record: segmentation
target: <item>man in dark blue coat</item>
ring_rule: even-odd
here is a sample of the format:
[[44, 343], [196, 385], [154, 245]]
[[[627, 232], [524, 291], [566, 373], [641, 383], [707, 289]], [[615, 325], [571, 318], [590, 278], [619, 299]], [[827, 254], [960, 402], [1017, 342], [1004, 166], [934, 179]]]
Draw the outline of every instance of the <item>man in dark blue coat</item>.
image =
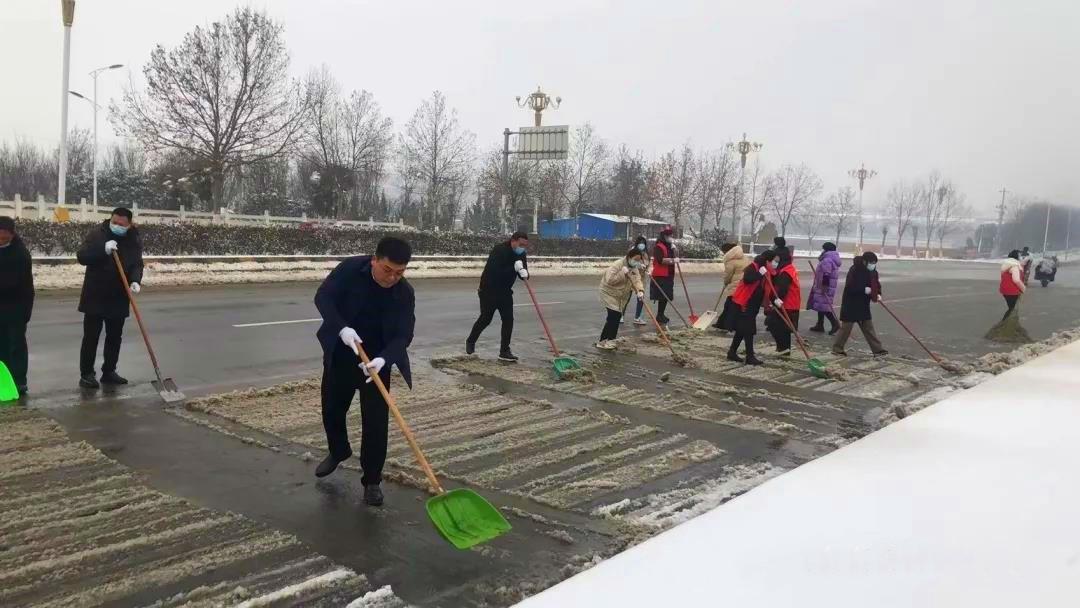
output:
[[16, 232], [14, 219], [0, 215], [0, 361], [5, 364], [12, 376], [20, 396], [27, 395], [28, 351], [26, 336], [27, 326], [31, 317], [35, 294], [32, 270], [32, 260], [28, 249]]
[[502, 324], [501, 328], [499, 360], [511, 363], [517, 362], [519, 358], [511, 352], [510, 345], [514, 325], [513, 306], [513, 287], [517, 280], [528, 280], [529, 275], [526, 251], [529, 243], [528, 235], [520, 230], [512, 234], [509, 240], [495, 245], [489, 255], [480, 279], [478, 291], [480, 306], [480, 314], [466, 340], [466, 354], [474, 355], [476, 343], [482, 333], [492, 322], [495, 312], [499, 312]]
[[[322, 416], [330, 454], [317, 466], [316, 477], [325, 477], [352, 455], [346, 424], [346, 416], [356, 391], [360, 392], [361, 426], [360, 464], [363, 470], [364, 500], [368, 505], [379, 506], [384, 502], [380, 487], [387, 446], [388, 406], [369, 375], [376, 372], [389, 389], [391, 367], [396, 366], [411, 389], [411, 370], [407, 350], [413, 338], [415, 322], [415, 298], [413, 289], [403, 277], [411, 256], [411, 247], [405, 240], [387, 236], [379, 242], [374, 255], [352, 257], [339, 264], [327, 277], [317, 291], [314, 301], [324, 321], [316, 334], [322, 347], [324, 368], [321, 388]], [[360, 346], [368, 353], [371, 363], [366, 367], [358, 358]]]

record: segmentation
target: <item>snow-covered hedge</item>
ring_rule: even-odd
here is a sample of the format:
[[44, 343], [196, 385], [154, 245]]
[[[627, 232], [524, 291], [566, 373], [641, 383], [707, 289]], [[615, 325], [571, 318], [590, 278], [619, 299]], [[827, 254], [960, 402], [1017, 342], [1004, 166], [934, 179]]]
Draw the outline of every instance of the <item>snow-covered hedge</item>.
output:
[[[214, 224], [175, 223], [171, 224], [143, 224], [139, 226], [146, 255], [346, 255], [372, 251], [380, 238], [395, 232], [378, 229], [322, 228], [309, 229], [275, 226], [241, 226]], [[35, 253], [47, 255], [72, 255], [76, 250], [93, 223], [59, 223], [43, 221], [19, 221], [17, 230]], [[441, 232], [410, 231], [399, 235], [408, 240], [417, 255], [485, 255], [502, 236]], [[623, 241], [572, 239], [536, 239], [530, 243], [530, 253], [534, 255], [589, 256], [616, 256], [626, 251], [630, 244]], [[719, 249], [704, 244], [684, 247], [681, 256], [689, 258], [712, 258], [719, 255]]]

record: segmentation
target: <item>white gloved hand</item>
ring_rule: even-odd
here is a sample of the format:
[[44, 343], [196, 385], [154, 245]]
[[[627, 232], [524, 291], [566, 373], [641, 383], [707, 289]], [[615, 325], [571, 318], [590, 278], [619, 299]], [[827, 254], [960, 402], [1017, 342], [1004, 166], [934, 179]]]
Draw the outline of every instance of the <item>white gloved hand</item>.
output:
[[631, 268], [627, 266], [624, 266], [621, 270], [621, 271], [624, 276], [629, 275], [630, 271], [631, 273]]
[[141, 289], [140, 283], [136, 282], [131, 282], [129, 286], [132, 293], [136, 294], [140, 293]]
[[763, 266], [759, 268], [759, 273], [762, 277], [766, 275], [768, 271], [767, 267]]
[[366, 365], [362, 364], [359, 366], [361, 370], [367, 378], [366, 383], [372, 383], [372, 375], [370, 371], [372, 369], [377, 376], [386, 364], [385, 358], [377, 357], [371, 360], [369, 364]]
[[674, 264], [678, 265], [679, 264], [681, 263], [681, 258], [677, 257], [675, 258], [674, 259]]
[[105, 251], [106, 255], [110, 255], [114, 252], [118, 250], [118, 242], [114, 240], [110, 240], [105, 243]]
[[882, 295], [878, 294], [875, 300], [875, 301], [880, 303], [884, 301], [883, 300]]
[[870, 287], [865, 287], [864, 290], [865, 295], [870, 295], [872, 290], [871, 289]]
[[344, 327], [339, 333], [339, 337], [345, 345], [351, 349], [358, 357], [359, 354], [357, 345], [362, 344], [362, 340], [353, 328], [349, 327]]
[[773, 304], [778, 308], [783, 308], [783, 300], [778, 298], [774, 299]]
[[524, 269], [524, 265], [523, 261], [517, 259], [514, 263], [514, 267], [515, 271], [519, 272]]
[[529, 274], [527, 269], [523, 268], [519, 270], [518, 271], [519, 276], [523, 279], [529, 279]]
[[643, 301], [644, 299], [644, 291], [637, 291], [636, 296], [639, 301]]

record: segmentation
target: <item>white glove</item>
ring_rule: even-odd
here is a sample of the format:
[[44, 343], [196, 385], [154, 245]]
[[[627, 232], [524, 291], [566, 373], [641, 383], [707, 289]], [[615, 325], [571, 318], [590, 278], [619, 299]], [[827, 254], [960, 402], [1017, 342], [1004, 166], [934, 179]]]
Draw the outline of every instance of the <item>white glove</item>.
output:
[[773, 303], [779, 310], [779, 308], [783, 308], [783, 300], [778, 298], [774, 299]]
[[644, 297], [644, 291], [637, 291], [636, 296], [639, 301], [643, 301]]
[[519, 270], [518, 271], [519, 276], [523, 279], [529, 279], [529, 274], [527, 269], [523, 268]]
[[362, 344], [362, 340], [352, 327], [344, 327], [339, 333], [339, 337], [345, 345], [351, 349], [358, 357], [359, 354], [357, 345]]
[[621, 270], [621, 271], [624, 276], [628, 275], [631, 271], [630, 267], [624, 266]]
[[141, 289], [140, 283], [136, 282], [131, 282], [129, 286], [132, 293], [136, 294], [140, 293]]
[[523, 261], [517, 259], [514, 263], [514, 267], [515, 271], [519, 272], [524, 269], [524, 266]]
[[118, 249], [118, 242], [114, 240], [110, 240], [105, 243], [105, 251], [106, 255], [110, 255]]
[[676, 257], [675, 259], [674, 257], [674, 264], [678, 265], [679, 264], [681, 263], [681, 258]]
[[373, 370], [376, 375], [380, 373], [386, 363], [384, 358], [380, 357], [371, 360], [369, 364], [366, 365], [362, 364], [359, 366], [361, 370], [367, 378], [366, 383], [372, 383], [372, 373], [368, 370]]
[[864, 290], [865, 295], [870, 295], [872, 290], [871, 289], [870, 287], [865, 287]]
[[763, 266], [759, 268], [759, 273], [762, 277], [766, 275], [768, 271], [767, 267]]
[[879, 303], [883, 301], [883, 299], [879, 293], [877, 297], [876, 297], [875, 301], [879, 302]]

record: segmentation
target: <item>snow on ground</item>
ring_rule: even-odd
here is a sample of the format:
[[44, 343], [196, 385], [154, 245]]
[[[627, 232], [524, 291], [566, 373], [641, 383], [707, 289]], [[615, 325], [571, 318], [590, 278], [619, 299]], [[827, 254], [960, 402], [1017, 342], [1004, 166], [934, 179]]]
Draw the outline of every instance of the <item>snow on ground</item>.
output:
[[[239, 261], [198, 263], [151, 261], [147, 262], [144, 273], [145, 287], [170, 286], [320, 281], [338, 264], [339, 260], [313, 261], [290, 260], [286, 261]], [[460, 260], [419, 260], [411, 263], [407, 274], [408, 278], [478, 278], [483, 270], [484, 259], [469, 258]], [[530, 259], [529, 269], [534, 276], [597, 276], [612, 263], [610, 259], [593, 259], [579, 261]], [[86, 268], [77, 264], [39, 265], [34, 268], [35, 287], [40, 290], [80, 288]], [[689, 274], [716, 272], [720, 265], [714, 262], [682, 263], [682, 270]]]

